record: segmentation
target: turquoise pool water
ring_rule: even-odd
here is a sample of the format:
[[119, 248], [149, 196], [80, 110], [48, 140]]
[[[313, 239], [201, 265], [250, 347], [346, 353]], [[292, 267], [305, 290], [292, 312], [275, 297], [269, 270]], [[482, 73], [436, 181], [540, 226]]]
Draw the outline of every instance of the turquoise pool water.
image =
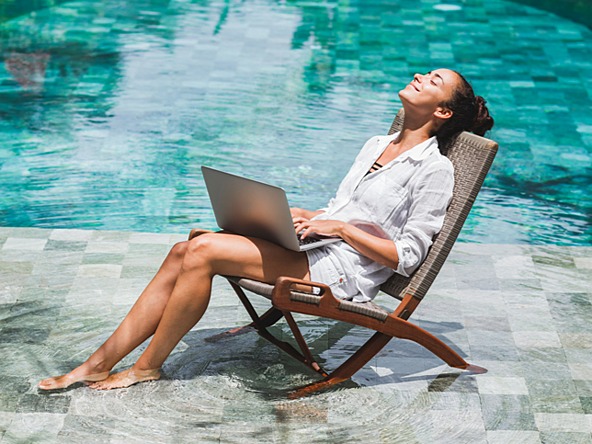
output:
[[363, 142], [372, 135], [386, 131], [399, 106], [397, 92], [415, 72], [446, 65], [464, 72], [478, 91], [488, 99], [497, 124], [490, 136], [500, 142], [501, 150], [460, 239], [473, 242], [589, 245], [592, 238], [591, 215], [592, 115], [590, 111], [592, 92], [592, 33], [589, 28], [524, 5], [499, 0], [459, 2], [377, 0], [352, 2], [271, 1], [108, 0], [104, 1], [51, 2], [53, 6], [35, 10], [22, 7], [27, 2], [4, 2], [0, 27], [0, 184], [0, 226], [80, 228], [184, 233], [192, 226], [215, 227], [198, 166], [205, 164], [284, 186], [294, 206], [321, 207], [331, 196]]

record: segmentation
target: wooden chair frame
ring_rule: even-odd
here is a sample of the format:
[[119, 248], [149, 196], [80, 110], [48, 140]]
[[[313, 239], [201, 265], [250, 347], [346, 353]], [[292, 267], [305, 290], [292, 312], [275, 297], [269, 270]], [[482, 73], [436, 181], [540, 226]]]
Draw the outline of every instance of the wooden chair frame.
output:
[[[394, 337], [413, 341], [423, 346], [452, 367], [479, 373], [487, 372], [484, 368], [467, 363], [459, 354], [439, 339], [408, 320], [429, 289], [447, 257], [473, 204], [496, 154], [498, 145], [491, 140], [464, 132], [448, 145], [447, 155], [455, 167], [455, 184], [452, 201], [446, 213], [443, 229], [436, 237], [426, 259], [411, 277], [406, 278], [396, 274], [381, 286], [382, 291], [400, 301], [392, 314], [371, 302], [362, 304], [341, 300], [334, 297], [329, 287], [323, 284], [282, 277], [273, 285], [237, 277], [225, 276], [241, 301], [252, 319], [251, 324], [208, 338], [212, 341], [253, 330], [322, 376], [321, 380], [292, 391], [289, 397], [300, 397], [332, 386], [349, 379], [385, 346]], [[299, 313], [342, 321], [371, 329], [376, 333], [341, 365], [329, 374], [315, 360], [292, 314]], [[300, 350], [272, 335], [267, 329], [282, 318], [286, 319]], [[272, 306], [260, 317], [242, 289], [270, 298]], [[388, 134], [401, 129], [404, 115], [401, 109], [392, 124]], [[302, 288], [311, 288], [310, 293]]]

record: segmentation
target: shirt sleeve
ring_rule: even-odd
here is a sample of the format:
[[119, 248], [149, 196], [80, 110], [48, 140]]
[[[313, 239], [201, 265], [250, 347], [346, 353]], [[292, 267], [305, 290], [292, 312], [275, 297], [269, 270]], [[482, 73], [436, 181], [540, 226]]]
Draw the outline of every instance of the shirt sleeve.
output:
[[432, 242], [433, 237], [441, 230], [446, 212], [452, 196], [454, 181], [453, 166], [446, 158], [445, 161], [429, 165], [419, 179], [416, 185], [412, 187], [410, 199], [412, 200], [407, 220], [399, 238], [395, 241], [399, 262], [396, 272], [406, 277], [411, 275], [416, 270], [426, 257]]

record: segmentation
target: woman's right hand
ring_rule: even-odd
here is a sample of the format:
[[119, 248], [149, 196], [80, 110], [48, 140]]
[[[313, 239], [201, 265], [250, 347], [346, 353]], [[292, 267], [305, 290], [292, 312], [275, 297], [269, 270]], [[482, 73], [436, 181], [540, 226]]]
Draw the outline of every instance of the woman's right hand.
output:
[[304, 217], [303, 214], [307, 211], [300, 208], [294, 207], [295, 208], [290, 208], [292, 219], [295, 229], [297, 227], [304, 222], [309, 221], [309, 218]]
[[310, 221], [310, 219], [303, 217], [298, 216], [292, 218], [294, 227], [296, 231], [297, 234], [302, 230], [298, 228], [304, 223]]

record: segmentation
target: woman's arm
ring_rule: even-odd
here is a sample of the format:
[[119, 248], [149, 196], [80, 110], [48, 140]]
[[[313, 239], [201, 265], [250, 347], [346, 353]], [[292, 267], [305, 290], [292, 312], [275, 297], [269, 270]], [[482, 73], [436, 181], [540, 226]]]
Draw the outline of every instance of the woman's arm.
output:
[[295, 222], [296, 233], [304, 230], [301, 237], [305, 237], [313, 233], [324, 236], [338, 236], [363, 255], [390, 268], [397, 269], [399, 260], [396, 246], [392, 240], [379, 237], [369, 233], [351, 224], [336, 220], [311, 220], [297, 219]]
[[304, 230], [303, 237], [313, 233], [329, 236], [338, 236], [363, 255], [377, 262], [394, 269], [398, 273], [404, 276], [410, 276], [425, 258], [431, 245], [434, 235], [440, 231], [448, 205], [452, 196], [454, 181], [452, 164], [436, 165], [424, 172], [418, 183], [413, 186], [412, 193], [412, 201], [410, 206], [407, 220], [403, 229], [395, 241], [365, 230], [356, 222], [347, 223], [335, 220], [314, 220], [310, 221], [303, 218], [294, 218], [295, 226], [297, 232]]

